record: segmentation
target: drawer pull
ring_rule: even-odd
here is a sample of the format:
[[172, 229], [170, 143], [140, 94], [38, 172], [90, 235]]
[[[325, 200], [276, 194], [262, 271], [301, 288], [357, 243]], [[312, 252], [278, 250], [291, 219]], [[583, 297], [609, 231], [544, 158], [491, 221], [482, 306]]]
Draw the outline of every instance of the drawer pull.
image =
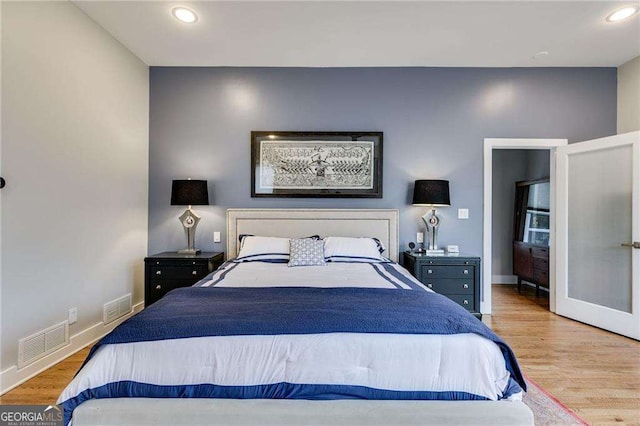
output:
[[466, 274], [464, 275], [469, 274], [469, 270], [465, 269], [463, 272], [463, 274]]
[[427, 272], [428, 274], [432, 274], [433, 272], [430, 268]]
[[468, 300], [464, 299], [466, 300], [463, 300], [463, 304], [466, 305], [470, 304], [469, 303]]
[[161, 285], [157, 285], [156, 288], [156, 290], [161, 290]]
[[162, 273], [162, 271], [158, 270], [157, 272], [156, 270], [156, 275], [161, 275]]
[[431, 289], [432, 287], [433, 289], [433, 287], [432, 283], [428, 283], [427, 286], [427, 287]]
[[466, 289], [470, 288], [469, 287], [469, 285], [467, 284], [463, 284], [463, 288]]
[[197, 271], [195, 270], [193, 270], [192, 273], [192, 275], [197, 275]]

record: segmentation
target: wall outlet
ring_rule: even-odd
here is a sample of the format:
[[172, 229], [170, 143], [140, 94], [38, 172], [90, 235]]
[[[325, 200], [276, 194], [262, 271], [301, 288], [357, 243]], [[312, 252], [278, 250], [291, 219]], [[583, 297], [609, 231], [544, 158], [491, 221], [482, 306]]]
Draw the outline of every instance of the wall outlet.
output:
[[221, 241], [221, 233], [219, 231], [215, 231], [217, 232], [214, 232], [214, 243], [220, 243]]
[[416, 235], [416, 240], [418, 244], [420, 244], [424, 243], [424, 233], [422, 232], [418, 232]]
[[68, 310], [68, 320], [69, 324], [73, 324], [77, 322], [77, 307], [75, 307]]
[[469, 209], [464, 208], [460, 208], [459, 210], [458, 208], [458, 219], [468, 219], [469, 217]]

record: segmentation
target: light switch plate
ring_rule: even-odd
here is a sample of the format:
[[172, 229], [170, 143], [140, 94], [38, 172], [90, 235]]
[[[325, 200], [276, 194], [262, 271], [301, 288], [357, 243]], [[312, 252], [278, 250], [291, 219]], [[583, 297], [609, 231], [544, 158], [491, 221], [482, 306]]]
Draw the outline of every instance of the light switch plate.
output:
[[220, 243], [221, 241], [221, 233], [219, 231], [215, 231], [214, 234], [214, 243]]
[[420, 244], [424, 243], [424, 233], [422, 232], [418, 232], [416, 235], [416, 240], [418, 244]]
[[459, 210], [458, 208], [458, 219], [468, 219], [469, 217], [469, 209], [464, 208], [460, 208]]
[[68, 310], [68, 321], [70, 325], [76, 323], [77, 321], [77, 307], [75, 307]]

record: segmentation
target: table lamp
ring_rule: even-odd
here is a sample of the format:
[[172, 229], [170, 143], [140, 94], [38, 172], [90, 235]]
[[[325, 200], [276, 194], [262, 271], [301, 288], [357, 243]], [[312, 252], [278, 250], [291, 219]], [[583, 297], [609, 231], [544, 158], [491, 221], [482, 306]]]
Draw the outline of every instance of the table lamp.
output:
[[171, 201], [171, 205], [186, 205], [188, 207], [179, 219], [184, 228], [187, 239], [187, 247], [178, 253], [197, 255], [202, 251], [195, 248], [195, 231], [200, 218], [191, 208], [192, 205], [209, 205], [207, 181], [203, 180], [194, 180], [189, 179], [185, 180], [173, 180], [172, 184]]
[[430, 212], [426, 213], [422, 218], [427, 228], [428, 234], [428, 244], [427, 255], [433, 255], [444, 254], [444, 250], [438, 249], [437, 242], [437, 232], [441, 219], [437, 216], [435, 207], [440, 206], [450, 206], [449, 180], [416, 180], [414, 186], [413, 200], [412, 204], [416, 206], [427, 206], [431, 208]]

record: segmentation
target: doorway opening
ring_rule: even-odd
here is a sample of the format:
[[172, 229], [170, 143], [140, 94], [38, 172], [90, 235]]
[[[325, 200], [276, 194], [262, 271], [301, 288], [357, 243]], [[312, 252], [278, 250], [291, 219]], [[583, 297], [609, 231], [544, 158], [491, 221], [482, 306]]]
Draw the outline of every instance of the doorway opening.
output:
[[[506, 153], [499, 152], [504, 157], [509, 157], [511, 152], [527, 150], [541, 151], [532, 157], [547, 157], [549, 166], [549, 217], [554, 218], [555, 148], [567, 144], [567, 139], [548, 139], [492, 138], [484, 140], [483, 230], [483, 272], [481, 302], [481, 313], [486, 314], [491, 314], [493, 273], [493, 194], [495, 185], [493, 176], [494, 156], [494, 150], [510, 150]], [[555, 313], [555, 263], [553, 257], [555, 253], [554, 247], [555, 235], [555, 225], [552, 219], [549, 224], [548, 234], [549, 250], [548, 254], [549, 270], [549, 309]], [[507, 232], [511, 235], [513, 227], [513, 216], [511, 216], [506, 225]]]

